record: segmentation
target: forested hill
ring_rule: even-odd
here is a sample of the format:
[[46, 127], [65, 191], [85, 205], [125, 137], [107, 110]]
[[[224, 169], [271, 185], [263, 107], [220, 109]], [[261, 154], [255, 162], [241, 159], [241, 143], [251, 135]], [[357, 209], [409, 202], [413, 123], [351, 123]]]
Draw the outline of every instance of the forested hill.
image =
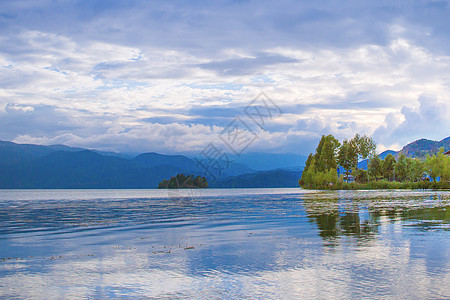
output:
[[433, 154], [437, 153], [440, 148], [443, 147], [445, 152], [446, 151], [450, 150], [450, 136], [440, 141], [436, 141], [425, 139], [420, 139], [410, 143], [403, 147], [399, 152], [404, 155], [410, 157], [424, 157], [429, 154]]
[[[181, 173], [186, 174], [206, 175], [210, 186], [231, 187], [292, 187], [292, 182], [296, 183], [302, 174], [299, 167], [295, 172], [283, 171], [276, 172], [270, 170], [257, 172], [248, 166], [234, 162], [230, 162], [227, 168], [217, 175], [218, 182], [215, 186], [214, 178], [205, 173], [205, 169], [200, 166], [197, 160], [181, 155], [166, 155], [155, 153], [146, 153], [131, 157], [115, 153], [76, 148], [61, 145], [47, 146], [27, 144], [17, 144], [12, 142], [0, 141], [0, 188], [156, 188], [161, 181]], [[273, 165], [277, 161], [277, 155], [271, 155]], [[281, 164], [285, 162], [285, 156], [280, 156]]]

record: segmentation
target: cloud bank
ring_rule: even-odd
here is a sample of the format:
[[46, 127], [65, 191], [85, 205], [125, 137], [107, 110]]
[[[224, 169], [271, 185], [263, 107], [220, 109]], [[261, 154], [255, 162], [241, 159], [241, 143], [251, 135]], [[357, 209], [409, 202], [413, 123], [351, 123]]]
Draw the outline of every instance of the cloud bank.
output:
[[254, 151], [310, 153], [321, 135], [331, 133], [342, 139], [353, 136], [356, 132], [374, 135], [381, 148], [395, 148], [420, 137], [441, 139], [449, 135], [450, 53], [448, 30], [449, 2], [418, 1], [413, 4], [407, 1], [370, 3], [325, 1], [319, 4], [305, 1], [256, 1], [200, 3], [141, 1], [97, 1], [93, 2], [16, 1], [2, 3], [0, 10], [0, 139], [26, 143], [63, 144], [115, 151], [181, 153], [200, 151], [211, 142], [220, 141], [217, 136], [237, 117], [245, 116], [244, 108], [263, 91], [284, 111], [282, 115], [270, 121], [264, 129], [257, 129], [258, 139], [249, 148]]

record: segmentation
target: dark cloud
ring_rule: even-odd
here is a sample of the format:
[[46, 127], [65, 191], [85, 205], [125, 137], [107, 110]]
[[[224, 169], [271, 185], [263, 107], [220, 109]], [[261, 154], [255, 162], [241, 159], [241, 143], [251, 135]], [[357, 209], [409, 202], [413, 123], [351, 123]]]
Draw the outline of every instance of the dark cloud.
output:
[[138, 46], [156, 46], [181, 49], [192, 52], [214, 53], [223, 48], [242, 48], [255, 51], [261, 48], [299, 46], [312, 47], [353, 47], [360, 44], [374, 44], [383, 45], [390, 41], [390, 25], [397, 23], [415, 29], [404, 34], [422, 44], [434, 45], [444, 51], [448, 51], [450, 24], [448, 17], [450, 8], [447, 1], [387, 1], [362, 2], [355, 0], [342, 2], [331, 0], [318, 2], [285, 0], [276, 2], [270, 1], [172, 1], [168, 2], [154, 1], [25, 1], [15, 5], [13, 0], [2, 4], [0, 14], [8, 18], [0, 28], [1, 31], [15, 30], [19, 27], [67, 35], [78, 40], [100, 40], [122, 44]]
[[189, 111], [189, 115], [193, 116], [194, 117], [209, 117], [213, 116], [216, 117], [220, 117], [233, 118], [238, 116], [244, 114], [244, 112], [245, 106], [240, 107], [231, 107], [215, 105], [214, 105], [204, 107], [198, 106], [192, 107]]
[[216, 72], [222, 76], [234, 76], [247, 75], [252, 74], [259, 71], [264, 71], [264, 68], [271, 65], [286, 63], [293, 63], [298, 62], [298, 60], [280, 55], [267, 53], [259, 53], [254, 56], [256, 57], [248, 58], [244, 58], [232, 59], [220, 61], [215, 61], [197, 65], [201, 68], [211, 70]]

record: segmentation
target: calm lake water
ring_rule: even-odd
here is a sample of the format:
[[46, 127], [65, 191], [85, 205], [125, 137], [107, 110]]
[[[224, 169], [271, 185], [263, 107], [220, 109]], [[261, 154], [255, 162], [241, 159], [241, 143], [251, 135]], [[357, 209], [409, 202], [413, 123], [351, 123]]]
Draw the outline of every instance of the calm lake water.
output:
[[0, 298], [209, 298], [274, 298], [386, 298], [409, 299], [450, 298], [450, 191], [355, 191], [325, 192], [296, 189], [209, 189], [189, 191], [139, 190], [0, 190]]

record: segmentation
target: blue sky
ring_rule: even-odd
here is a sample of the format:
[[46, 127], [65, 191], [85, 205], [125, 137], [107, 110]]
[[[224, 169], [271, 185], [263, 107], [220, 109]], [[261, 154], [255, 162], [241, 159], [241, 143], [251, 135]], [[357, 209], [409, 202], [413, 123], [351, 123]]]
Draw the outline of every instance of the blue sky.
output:
[[23, 143], [62, 144], [107, 150], [133, 152], [196, 153], [212, 142], [220, 143], [219, 135], [237, 117], [245, 119], [244, 108], [263, 91], [283, 112], [268, 120], [266, 126], [252, 129], [258, 138], [246, 149], [252, 151], [307, 154], [314, 149], [321, 135], [332, 133], [340, 139], [352, 137], [356, 133], [374, 135], [380, 150], [396, 149], [418, 138], [441, 139], [449, 136], [450, 120], [450, 1], [444, 1], [234, 1], [0, 1], [0, 139]]

